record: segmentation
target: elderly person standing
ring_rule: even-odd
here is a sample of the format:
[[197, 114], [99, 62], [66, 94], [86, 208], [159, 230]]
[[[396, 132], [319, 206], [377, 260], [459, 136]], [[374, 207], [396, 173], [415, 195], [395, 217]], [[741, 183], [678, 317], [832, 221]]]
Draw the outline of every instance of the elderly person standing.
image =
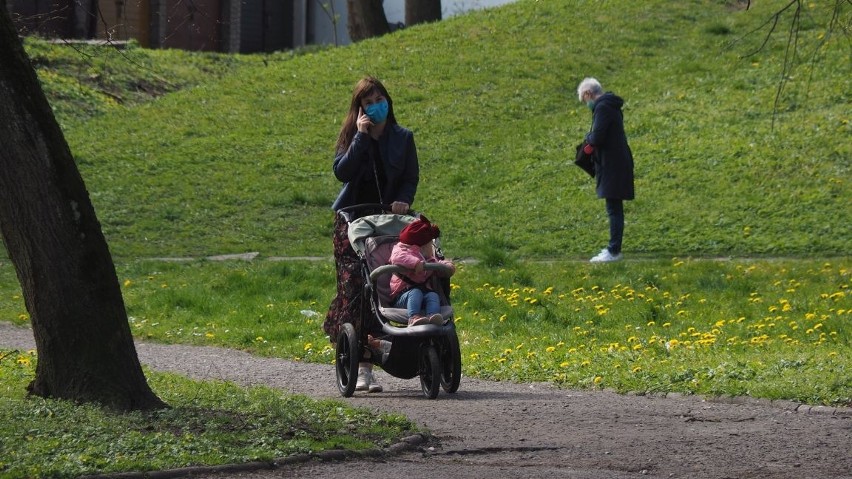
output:
[[585, 78], [579, 85], [577, 91], [579, 100], [586, 103], [592, 112], [592, 128], [585, 138], [584, 152], [593, 156], [595, 167], [596, 193], [598, 197], [606, 200], [606, 209], [609, 220], [610, 237], [608, 245], [589, 261], [593, 262], [610, 262], [622, 259], [622, 244], [624, 228], [624, 218], [623, 201], [634, 199], [634, 181], [632, 152], [628, 144], [624, 129], [622, 108], [624, 100], [611, 92], [604, 92], [600, 83], [595, 78]]

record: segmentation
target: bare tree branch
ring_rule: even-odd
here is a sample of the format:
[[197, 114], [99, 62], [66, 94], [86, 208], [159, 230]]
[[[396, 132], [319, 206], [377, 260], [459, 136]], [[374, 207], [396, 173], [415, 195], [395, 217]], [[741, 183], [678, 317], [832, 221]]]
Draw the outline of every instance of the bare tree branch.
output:
[[[785, 16], [791, 14], [783, 61], [773, 106], [773, 114], [772, 118], [773, 128], [783, 94], [796, 67], [800, 62], [800, 33], [802, 29], [802, 16], [807, 14], [804, 0], [791, 0], [778, 10], [759, 26], [749, 31], [729, 44], [729, 48], [760, 31], [767, 30], [762, 42], [755, 50], [741, 56], [741, 58], [747, 58], [762, 52], [766, 48]], [[832, 36], [835, 31], [840, 31], [848, 38], [850, 34], [848, 24], [844, 24], [842, 15], [844, 8], [852, 7], [852, 0], [834, 0], [831, 16], [826, 25], [826, 31], [816, 46], [808, 61], [811, 66], [811, 78], [815, 65], [819, 63], [820, 52]], [[745, 9], [748, 10], [751, 5], [749, 0]]]

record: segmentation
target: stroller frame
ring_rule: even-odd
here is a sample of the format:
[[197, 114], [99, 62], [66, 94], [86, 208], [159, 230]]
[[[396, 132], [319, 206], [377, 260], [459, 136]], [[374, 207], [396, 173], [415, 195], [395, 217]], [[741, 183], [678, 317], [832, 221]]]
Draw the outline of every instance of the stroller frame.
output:
[[[386, 264], [391, 248], [398, 240], [399, 231], [417, 217], [409, 215], [382, 214], [359, 216], [355, 212], [368, 210], [388, 212], [388, 207], [376, 204], [353, 205], [339, 211], [349, 226], [350, 243], [358, 255], [364, 284], [359, 315], [351, 321], [342, 324], [336, 339], [335, 369], [338, 389], [343, 397], [351, 397], [355, 391], [359, 362], [368, 361], [379, 366], [390, 375], [406, 380], [419, 375], [423, 394], [430, 399], [436, 399], [441, 388], [448, 393], [454, 393], [458, 390], [461, 374], [461, 353], [452, 308], [449, 302], [448, 280], [438, 291], [442, 304], [442, 314], [446, 321], [443, 325], [429, 324], [407, 326], [407, 313], [406, 309], [392, 308], [388, 303], [390, 275], [406, 271], [403, 267]], [[385, 354], [368, 347], [367, 334], [393, 343], [390, 351]], [[447, 265], [428, 263], [425, 269], [447, 272]]]

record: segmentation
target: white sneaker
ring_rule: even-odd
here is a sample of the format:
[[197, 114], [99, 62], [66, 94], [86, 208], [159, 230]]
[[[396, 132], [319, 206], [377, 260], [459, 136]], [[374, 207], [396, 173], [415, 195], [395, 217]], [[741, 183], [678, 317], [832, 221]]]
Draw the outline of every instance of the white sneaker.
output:
[[370, 382], [368, 388], [368, 392], [371, 393], [382, 392], [383, 390], [382, 386], [377, 382], [375, 374], [374, 375], [371, 371], [370, 376]]
[[624, 257], [621, 253], [614, 255], [612, 255], [608, 248], [603, 248], [599, 254], [590, 259], [590, 262], [595, 263], [614, 262], [622, 259]]
[[363, 368], [359, 368], [355, 391], [367, 391], [372, 381], [372, 373], [369, 369]]

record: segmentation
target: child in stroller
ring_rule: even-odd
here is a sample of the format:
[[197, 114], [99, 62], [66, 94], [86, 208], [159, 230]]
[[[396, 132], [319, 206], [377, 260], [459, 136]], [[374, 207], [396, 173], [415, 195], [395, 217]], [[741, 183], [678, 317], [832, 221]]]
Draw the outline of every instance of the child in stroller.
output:
[[399, 236], [399, 241], [393, 247], [390, 259], [391, 264], [405, 267], [406, 271], [393, 274], [390, 283], [392, 301], [395, 307], [408, 309], [408, 324], [412, 326], [422, 324], [443, 324], [444, 320], [440, 312], [440, 298], [432, 276], [442, 273], [424, 269], [427, 263], [440, 263], [446, 265], [450, 271], [443, 275], [452, 275], [455, 271], [454, 265], [448, 260], [436, 258], [434, 241], [440, 236], [440, 229], [429, 221], [425, 216], [421, 217], [404, 227]]
[[404, 228], [418, 219], [414, 216], [385, 213], [363, 216], [349, 222], [348, 233], [350, 243], [360, 259], [364, 282], [362, 312], [353, 321], [342, 324], [336, 339], [336, 354], [335, 363], [338, 389], [345, 398], [351, 396], [355, 390], [359, 361], [368, 361], [395, 377], [407, 379], [420, 375], [422, 392], [431, 399], [436, 398], [440, 389], [453, 394], [458, 389], [461, 372], [461, 355], [449, 298], [449, 276], [455, 271], [449, 262], [440, 262], [443, 258], [440, 248], [436, 248], [436, 261], [424, 261], [423, 268], [433, 274], [434, 292], [438, 294], [442, 320], [440, 324], [425, 323], [409, 324], [410, 316], [406, 308], [395, 307], [391, 293], [391, 275], [411, 273], [404, 266], [389, 264], [392, 250]]

